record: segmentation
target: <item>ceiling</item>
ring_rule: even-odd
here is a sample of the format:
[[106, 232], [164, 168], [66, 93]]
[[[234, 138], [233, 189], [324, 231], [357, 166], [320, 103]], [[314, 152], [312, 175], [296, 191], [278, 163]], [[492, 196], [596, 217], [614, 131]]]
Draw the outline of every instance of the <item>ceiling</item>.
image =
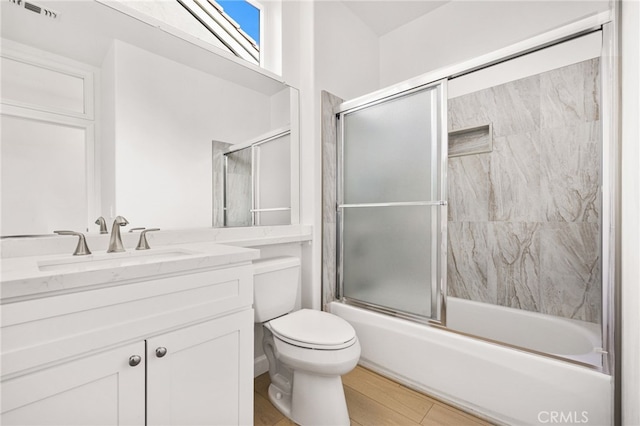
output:
[[383, 35], [425, 14], [430, 12], [448, 2], [449, 0], [440, 1], [435, 0], [343, 0], [344, 4], [369, 27], [379, 36]]

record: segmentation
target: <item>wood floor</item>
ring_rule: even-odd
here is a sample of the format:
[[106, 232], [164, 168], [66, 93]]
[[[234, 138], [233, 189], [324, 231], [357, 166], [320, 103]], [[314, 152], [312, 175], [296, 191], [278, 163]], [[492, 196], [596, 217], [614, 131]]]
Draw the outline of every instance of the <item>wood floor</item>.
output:
[[[358, 366], [353, 371], [342, 378], [352, 426], [420, 425], [429, 426], [443, 425], [454, 426], [486, 426], [490, 423], [459, 410], [399, 384], [381, 376], [365, 368]], [[270, 381], [267, 373], [255, 378], [254, 409], [254, 426], [283, 426], [295, 424], [283, 416], [269, 401], [267, 391]]]

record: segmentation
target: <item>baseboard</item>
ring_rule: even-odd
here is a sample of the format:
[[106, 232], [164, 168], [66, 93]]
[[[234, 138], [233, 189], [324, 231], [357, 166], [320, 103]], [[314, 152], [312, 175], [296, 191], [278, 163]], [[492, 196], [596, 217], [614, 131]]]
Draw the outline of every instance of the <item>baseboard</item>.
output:
[[268, 372], [268, 361], [266, 355], [262, 355], [254, 359], [254, 378], [264, 373]]

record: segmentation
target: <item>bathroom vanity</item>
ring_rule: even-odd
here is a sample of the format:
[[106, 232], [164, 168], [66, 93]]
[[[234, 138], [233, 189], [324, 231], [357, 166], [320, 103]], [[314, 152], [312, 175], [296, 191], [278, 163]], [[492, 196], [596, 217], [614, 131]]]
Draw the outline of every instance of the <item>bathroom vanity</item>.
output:
[[2, 424], [132, 424], [251, 424], [253, 408], [253, 281], [251, 261], [259, 256], [258, 250], [207, 243], [193, 243], [159, 247], [145, 252], [99, 253], [87, 256], [53, 255], [2, 259], [1, 354]]

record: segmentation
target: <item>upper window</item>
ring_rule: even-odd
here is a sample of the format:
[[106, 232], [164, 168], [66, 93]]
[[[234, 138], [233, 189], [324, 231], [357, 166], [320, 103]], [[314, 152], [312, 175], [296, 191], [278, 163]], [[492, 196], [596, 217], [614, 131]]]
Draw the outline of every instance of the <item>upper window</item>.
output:
[[256, 2], [248, 0], [177, 0], [187, 10], [233, 54], [257, 65], [261, 63], [260, 47], [261, 17], [262, 10]]
[[248, 35], [252, 42], [260, 46], [260, 28], [261, 8], [256, 4], [246, 0], [218, 0], [214, 2], [223, 7], [223, 12], [230, 16], [240, 27], [243, 32]]

